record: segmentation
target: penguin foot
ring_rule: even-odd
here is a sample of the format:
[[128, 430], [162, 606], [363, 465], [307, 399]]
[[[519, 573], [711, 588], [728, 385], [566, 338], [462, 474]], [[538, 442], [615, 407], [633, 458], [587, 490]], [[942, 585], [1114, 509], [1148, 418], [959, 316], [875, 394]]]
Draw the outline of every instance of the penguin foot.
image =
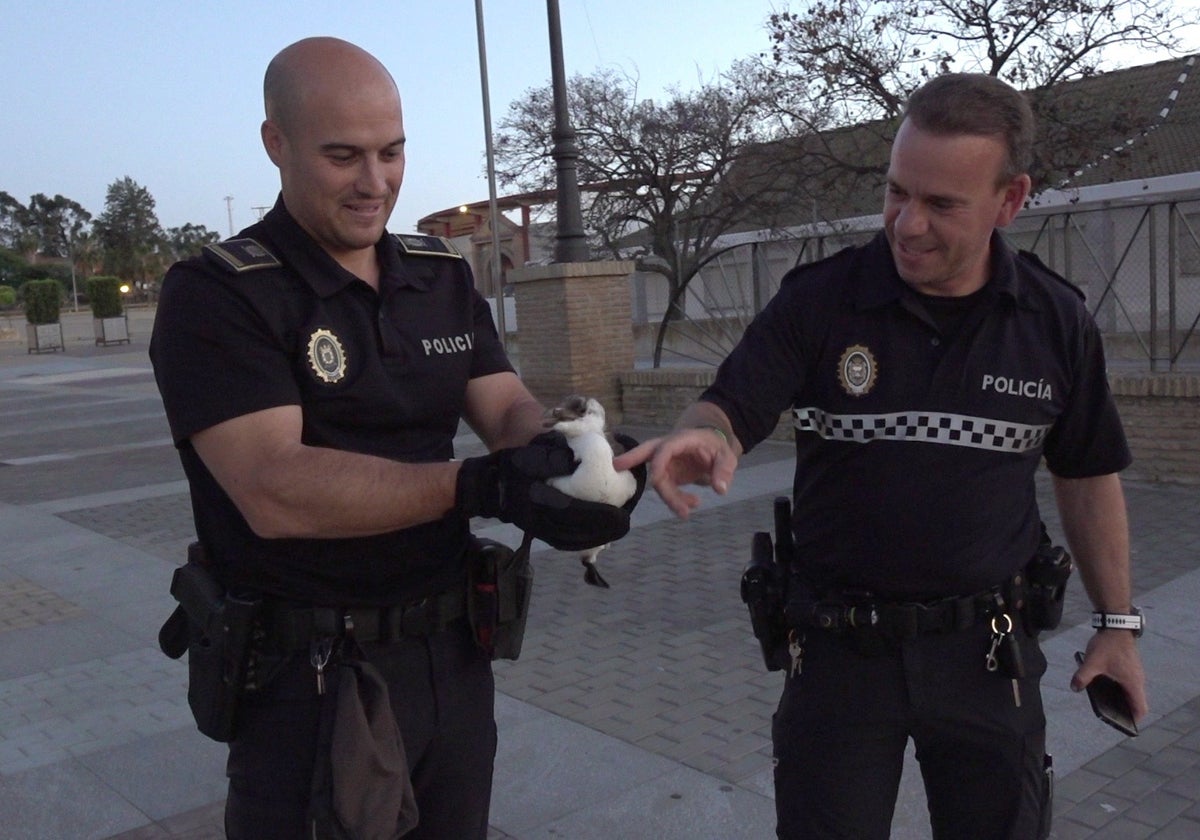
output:
[[593, 562], [590, 561], [586, 558], [581, 558], [581, 562], [584, 567], [584, 579], [587, 584], [603, 588], [611, 588], [609, 584], [601, 575]]

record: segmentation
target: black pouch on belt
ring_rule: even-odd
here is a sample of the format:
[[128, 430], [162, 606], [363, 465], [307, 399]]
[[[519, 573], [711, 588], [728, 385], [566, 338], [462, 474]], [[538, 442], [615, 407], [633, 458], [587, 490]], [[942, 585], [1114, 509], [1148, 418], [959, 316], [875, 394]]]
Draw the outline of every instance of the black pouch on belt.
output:
[[313, 840], [397, 840], [418, 824], [418, 810], [403, 742], [391, 704], [389, 690], [379, 671], [362, 657], [357, 645], [347, 638], [340, 646], [337, 665], [330, 677], [330, 690], [323, 696], [318, 734], [318, 750], [310, 796], [310, 814]]
[[498, 542], [473, 537], [468, 566], [467, 614], [477, 642], [494, 659], [517, 659], [521, 651], [533, 585], [533, 572], [529, 558], [532, 539], [527, 535], [516, 551]]

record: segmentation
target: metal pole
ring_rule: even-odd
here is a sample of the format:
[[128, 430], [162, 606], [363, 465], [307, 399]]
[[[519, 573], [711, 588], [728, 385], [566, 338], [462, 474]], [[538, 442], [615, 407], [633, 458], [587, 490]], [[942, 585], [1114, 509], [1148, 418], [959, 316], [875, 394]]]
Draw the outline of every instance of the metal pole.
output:
[[233, 196], [226, 196], [224, 199], [227, 205], [228, 222], [229, 230], [229, 236], [232, 238], [234, 234], [233, 228], [232, 207]]
[[557, 0], [547, 0], [555, 121], [552, 137], [555, 141], [552, 154], [557, 166], [557, 230], [555, 253], [555, 262], [580, 262], [589, 260], [589, 252], [583, 229], [582, 213], [577, 178], [577, 164], [578, 154], [574, 131], [570, 124], [561, 35], [561, 24]]
[[491, 290], [496, 302], [496, 325], [502, 347], [506, 347], [505, 304], [504, 296], [499, 214], [497, 203], [491, 117], [482, 0], [475, 0], [475, 5], [485, 138], [486, 162], [489, 197], [489, 223], [491, 227], [491, 267], [490, 276]]
[[78, 298], [75, 263], [75, 258], [73, 246], [68, 246], [68, 256], [71, 266], [72, 295], [73, 311], [79, 312], [78, 302]]

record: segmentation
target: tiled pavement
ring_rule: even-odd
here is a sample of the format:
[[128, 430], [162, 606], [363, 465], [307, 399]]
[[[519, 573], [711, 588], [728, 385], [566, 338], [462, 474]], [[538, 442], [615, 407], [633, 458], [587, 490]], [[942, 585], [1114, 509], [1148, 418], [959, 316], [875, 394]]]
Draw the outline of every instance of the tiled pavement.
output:
[[[27, 357], [22, 344], [0, 344], [0, 803], [0, 838], [219, 838], [223, 749], [195, 733], [185, 704], [185, 667], [158, 654], [154, 634], [171, 606], [165, 585], [192, 534], [187, 497], [145, 357], [146, 322], [133, 317], [131, 347], [95, 348], [81, 325], [64, 354]], [[549, 549], [534, 554], [537, 586], [522, 659], [496, 665], [501, 742], [492, 817], [493, 837], [772, 837], [773, 816], [768, 732], [781, 677], [763, 671], [736, 588], [752, 531], [770, 529], [772, 497], [788, 488], [790, 449], [768, 443], [745, 459], [729, 498], [710, 497], [689, 523], [678, 522], [650, 495], [639, 505], [632, 534], [600, 556], [611, 590], [587, 587], [575, 559]], [[1128, 483], [1138, 597], [1153, 622], [1143, 642], [1154, 710], [1138, 739], [1124, 739], [1091, 718], [1085, 699], [1066, 690], [1071, 652], [1086, 643], [1087, 604], [1073, 581], [1064, 626], [1045, 641], [1052, 666], [1044, 684], [1058, 774], [1055, 838], [1200, 837], [1200, 520], [1200, 488]], [[928, 836], [919, 784], [910, 760], [893, 832], [898, 839]], [[1056, 534], [1057, 521], [1043, 481], [1043, 511]], [[486, 534], [511, 540], [511, 529], [494, 525]], [[654, 430], [628, 429], [641, 438]]]

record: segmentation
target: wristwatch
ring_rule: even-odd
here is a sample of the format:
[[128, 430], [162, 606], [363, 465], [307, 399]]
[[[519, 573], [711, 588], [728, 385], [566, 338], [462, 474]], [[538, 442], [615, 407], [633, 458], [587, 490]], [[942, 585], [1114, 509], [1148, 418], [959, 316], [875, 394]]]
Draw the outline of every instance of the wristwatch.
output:
[[1130, 613], [1116, 613], [1097, 611], [1092, 614], [1091, 626], [1096, 629], [1106, 629], [1127, 630], [1132, 632], [1135, 638], [1141, 637], [1145, 628], [1145, 620], [1139, 608], [1133, 606]]

